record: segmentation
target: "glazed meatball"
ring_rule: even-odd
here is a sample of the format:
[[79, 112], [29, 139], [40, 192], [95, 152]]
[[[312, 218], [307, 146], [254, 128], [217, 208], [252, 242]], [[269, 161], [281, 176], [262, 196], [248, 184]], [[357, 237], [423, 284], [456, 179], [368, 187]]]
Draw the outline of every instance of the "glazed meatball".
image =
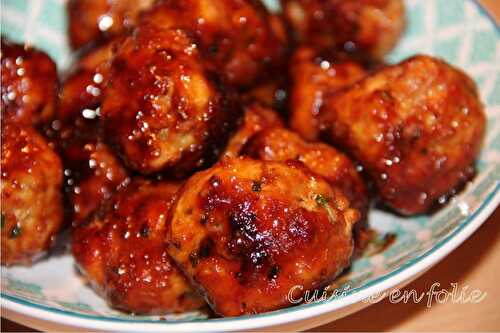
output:
[[373, 58], [381, 58], [393, 48], [405, 29], [405, 12], [402, 0], [281, 0], [284, 15], [291, 28], [297, 42], [308, 44], [319, 50], [335, 48], [351, 52], [355, 51], [368, 55]]
[[11, 43], [2, 38], [1, 43], [1, 93], [2, 97], [1, 101], [2, 119], [8, 119], [26, 125], [32, 125], [37, 126], [48, 121], [54, 116], [58, 82], [56, 65], [48, 55], [43, 52], [30, 47]]
[[188, 174], [215, 156], [217, 148], [225, 144], [229, 131], [242, 112], [235, 96], [219, 79], [216, 73], [208, 70], [203, 65], [196, 45], [183, 30], [165, 29], [146, 24], [138, 27], [119, 47], [112, 61], [110, 78], [104, 96], [100, 120], [107, 138], [129, 167], [136, 171], [147, 174], [163, 171], [173, 176]]
[[60, 159], [47, 143], [32, 127], [8, 122], [4, 122], [1, 133], [1, 199], [2, 203], [1, 212], [1, 265], [8, 265], [20, 264], [28, 265], [43, 256], [50, 248], [63, 223], [62, 186], [62, 168]]
[[65, 190], [69, 203], [67, 208], [71, 217], [71, 222], [73, 226], [77, 226], [87, 219], [100, 205], [103, 201], [109, 199], [116, 190], [120, 187], [127, 184], [130, 180], [128, 172], [110, 148], [97, 137], [90, 137], [79, 136], [70, 138], [63, 148], [63, 154], [66, 169], [65, 170], [66, 181], [65, 184]]
[[109, 72], [109, 63], [114, 45], [116, 41], [107, 43], [88, 52], [78, 59], [74, 69], [63, 85], [56, 119], [46, 131], [47, 136], [51, 138], [63, 159], [65, 170], [65, 191], [67, 202], [67, 214], [74, 227], [81, 223], [97, 209], [103, 200], [109, 199], [117, 188], [128, 182], [128, 173], [121, 161], [107, 144], [103, 142], [102, 135], [98, 120], [99, 116], [99, 110], [102, 100], [102, 93], [106, 86]]
[[181, 28], [193, 33], [201, 52], [214, 70], [222, 73], [224, 78], [231, 84], [240, 87], [246, 87], [254, 85], [261, 78], [270, 72], [283, 68], [287, 47], [287, 34], [280, 17], [268, 13], [260, 1], [248, 0], [163, 0], [144, 15], [143, 20], [164, 28]]
[[284, 127], [282, 120], [276, 112], [269, 108], [265, 107], [258, 103], [254, 103], [245, 107], [245, 111], [244, 116], [241, 120], [237, 130], [230, 139], [221, 157], [237, 157], [242, 155], [244, 147], [249, 141], [253, 137], [258, 133], [268, 127]]
[[361, 217], [354, 227], [354, 239], [356, 247], [360, 253], [369, 239], [369, 235], [367, 223], [367, 217], [369, 202], [368, 193], [362, 178], [351, 160], [345, 155], [334, 148], [325, 144], [319, 143], [309, 143], [304, 141], [296, 134], [284, 128], [271, 128], [262, 131], [255, 137], [247, 147], [246, 152], [249, 156], [263, 160], [278, 161], [296, 160], [302, 162], [308, 168], [315, 173], [321, 176], [333, 186], [341, 189], [350, 202], [352, 207], [356, 209], [360, 212]]
[[289, 123], [291, 128], [298, 133], [305, 139], [311, 141], [319, 140], [319, 126], [317, 117], [326, 94], [331, 93], [346, 87], [360, 79], [366, 75], [367, 71], [361, 63], [345, 56], [345, 54], [322, 54], [309, 47], [301, 47], [295, 51], [291, 62], [290, 69], [291, 86], [290, 90], [289, 115]]
[[98, 42], [121, 34], [128, 30], [136, 24], [139, 18], [140, 13], [152, 6], [155, 0], [70, 0], [67, 5], [69, 30], [69, 40], [72, 47], [77, 49], [91, 42]]
[[232, 316], [257, 313], [273, 310], [291, 305], [286, 297], [294, 285], [302, 285], [305, 290], [323, 287], [334, 279], [349, 263], [353, 249], [352, 226], [359, 218], [359, 212], [349, 207], [349, 202], [340, 189], [332, 187], [320, 177], [312, 173], [299, 162], [267, 162], [241, 158], [229, 158], [209, 169], [198, 173], [190, 178], [180, 191], [171, 212], [166, 234], [168, 252], [171, 256], [204, 295], [215, 312], [223, 316]]
[[319, 116], [324, 138], [344, 148], [362, 164], [375, 183], [379, 195], [383, 202], [398, 212], [405, 215], [424, 213], [430, 209], [438, 198], [448, 193], [472, 176], [474, 169], [474, 161], [480, 149], [485, 127], [485, 117], [475, 84], [467, 75], [441, 60], [427, 56], [416, 56], [396, 65], [390, 66], [360, 81], [346, 90], [327, 97]]
[[164, 244], [164, 232], [173, 196], [180, 185], [166, 182], [154, 183], [144, 180], [134, 180], [127, 186], [120, 189], [111, 200], [105, 203], [88, 223], [75, 229], [73, 236], [73, 254], [80, 270], [89, 280], [94, 289], [104, 297], [112, 307], [125, 311], [140, 314], [161, 314], [186, 311], [198, 308], [204, 304], [203, 299], [195, 293], [179, 270], [175, 266], [166, 251]]
[[70, 122], [74, 121], [76, 110], [83, 111], [87, 109], [88, 118], [96, 115], [92, 114], [91, 110], [95, 110], [101, 105], [103, 92], [109, 77], [109, 63], [112, 57], [114, 50], [122, 39], [116, 38], [88, 51], [78, 59], [71, 72], [64, 82], [61, 90], [58, 111], [58, 119], [66, 122]]

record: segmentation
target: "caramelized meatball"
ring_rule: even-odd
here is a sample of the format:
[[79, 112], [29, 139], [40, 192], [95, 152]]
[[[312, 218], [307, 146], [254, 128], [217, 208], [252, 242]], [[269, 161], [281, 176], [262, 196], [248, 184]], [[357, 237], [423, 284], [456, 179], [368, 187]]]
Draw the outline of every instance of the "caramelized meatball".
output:
[[97, 42], [111, 37], [120, 35], [135, 25], [139, 18], [140, 13], [152, 6], [154, 0], [70, 0], [67, 5], [70, 43], [73, 48], [77, 49], [91, 42]]
[[312, 173], [299, 162], [267, 162], [241, 158], [232, 158], [224, 160], [210, 169], [198, 173], [190, 178], [180, 191], [171, 212], [166, 234], [168, 252], [204, 295], [216, 313], [226, 316], [258, 313], [273, 310], [291, 305], [287, 298], [290, 288], [300, 284], [305, 290], [323, 287], [334, 279], [349, 263], [353, 249], [352, 226], [359, 218], [359, 212], [349, 207], [349, 202], [339, 189], [331, 187], [326, 181]]
[[129, 312], [141, 314], [161, 314], [191, 310], [198, 308], [204, 304], [203, 299], [194, 292], [181, 272], [177, 269], [167, 253], [164, 244], [164, 233], [172, 199], [179, 186], [178, 184], [165, 182], [155, 183], [144, 180], [135, 180], [127, 186], [120, 189], [111, 200], [102, 206], [89, 223], [76, 228], [73, 235], [73, 253], [79, 269], [89, 280], [91, 284], [108, 302], [112, 307]]
[[427, 212], [438, 198], [446, 194], [472, 176], [474, 161], [480, 149], [485, 127], [485, 117], [475, 84], [467, 75], [441, 60], [427, 56], [416, 56], [396, 65], [388, 67], [360, 81], [348, 89], [328, 97], [320, 111], [320, 122], [326, 139], [344, 148], [353, 156], [361, 162], [375, 183], [380, 198], [397, 212], [407, 215]]
[[63, 222], [63, 211], [61, 187], [62, 183], [62, 168], [60, 159], [41, 136], [30, 126], [5, 122], [2, 127], [1, 138], [1, 199], [2, 203], [1, 212], [1, 265], [21, 264], [28, 265], [42, 256], [49, 250]]
[[104, 128], [106, 137], [116, 149], [129, 167], [144, 174], [166, 171], [175, 176], [187, 174], [206, 163], [208, 159], [212, 158], [217, 147], [224, 145], [230, 129], [241, 113], [236, 97], [218, 78], [217, 74], [206, 69], [203, 65], [197, 47], [184, 31], [161, 28], [145, 24], [140, 26], [119, 46], [111, 65], [111, 75], [105, 92], [100, 120]]
[[354, 237], [356, 248], [361, 250], [365, 247], [368, 240], [367, 219], [369, 200], [367, 190], [361, 177], [352, 161], [345, 155], [334, 148], [325, 144], [319, 143], [309, 143], [304, 141], [296, 134], [284, 128], [271, 128], [262, 131], [254, 138], [248, 146], [246, 152], [249, 156], [263, 160], [274, 161], [279, 161], [296, 160], [302, 162], [308, 168], [315, 173], [321, 176], [333, 186], [340, 188], [350, 202], [352, 207], [356, 209], [360, 212], [361, 217], [354, 227]]
[[202, 53], [214, 70], [220, 71], [228, 82], [239, 87], [246, 87], [255, 84], [257, 79], [272, 71], [282, 67], [287, 48], [287, 38], [286, 31], [280, 17], [268, 13], [260, 1], [250, 0], [163, 0], [144, 15], [143, 20], [164, 28], [180, 28], [192, 32]]
[[403, 0], [281, 0], [284, 16], [292, 29], [296, 42], [308, 44], [319, 50], [332, 48], [343, 49], [350, 52], [355, 51], [366, 54], [374, 58], [381, 58], [393, 48], [404, 30], [405, 24], [405, 16]]
[[318, 140], [319, 136], [319, 126], [317, 117], [326, 94], [339, 90], [351, 84], [365, 76], [366, 72], [361, 63], [347, 58], [341, 54], [332, 55], [332, 54], [325, 55], [318, 53], [313, 49], [309, 47], [301, 47], [294, 52], [290, 67], [290, 73], [291, 81], [289, 111], [290, 112], [289, 121], [290, 127], [305, 139], [311, 141]]
[[81, 223], [97, 209], [103, 200], [108, 199], [118, 187], [129, 180], [127, 171], [120, 160], [109, 147], [103, 142], [101, 130], [98, 123], [99, 111], [102, 100], [102, 93], [105, 88], [109, 73], [109, 64], [116, 39], [92, 50], [79, 58], [73, 72], [63, 84], [56, 121], [52, 123], [52, 127], [45, 132], [51, 137], [63, 158], [65, 169], [65, 191], [68, 203], [67, 210], [71, 222], [75, 226]]
[[72, 121], [75, 117], [75, 110], [81, 111], [88, 109], [87, 113], [90, 117], [94, 116], [90, 110], [95, 110], [101, 105], [103, 92], [109, 77], [109, 63], [113, 55], [113, 51], [122, 39], [116, 38], [88, 51], [79, 58], [74, 67], [71, 73], [64, 82], [61, 89], [58, 112], [58, 119], [62, 121]]
[[86, 220], [100, 205], [104, 200], [109, 199], [118, 188], [129, 182], [129, 174], [120, 161], [114, 154], [111, 149], [98, 138], [77, 136], [69, 139], [63, 150], [63, 155], [65, 163], [66, 184], [65, 189], [69, 202], [69, 211], [73, 226], [76, 226]]
[[52, 118], [54, 114], [57, 95], [57, 86], [58, 82], [56, 65], [46, 53], [26, 46], [11, 43], [2, 38], [1, 43], [1, 105], [2, 119], [8, 119], [22, 124], [38, 126]]
[[270, 127], [282, 127], [283, 123], [278, 114], [274, 111], [257, 103], [253, 103], [245, 107], [245, 111], [244, 116], [241, 120], [237, 130], [230, 139], [221, 157], [237, 157], [241, 155], [244, 148], [251, 138], [264, 129]]

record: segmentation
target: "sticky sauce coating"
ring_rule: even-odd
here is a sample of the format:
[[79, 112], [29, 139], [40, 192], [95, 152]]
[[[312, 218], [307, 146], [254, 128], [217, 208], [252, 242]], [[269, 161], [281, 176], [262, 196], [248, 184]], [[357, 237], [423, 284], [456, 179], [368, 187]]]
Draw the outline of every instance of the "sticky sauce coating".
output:
[[215, 156], [217, 147], [224, 145], [230, 130], [241, 113], [239, 106], [234, 95], [224, 86], [215, 73], [208, 71], [203, 65], [196, 45], [183, 30], [162, 29], [155, 26], [145, 24], [138, 27], [131, 36], [125, 39], [118, 49], [112, 62], [110, 78], [104, 96], [100, 121], [107, 139], [130, 168], [144, 174], [167, 171], [172, 175], [180, 175], [189, 174]]
[[486, 119], [475, 84], [466, 74], [440, 60], [427, 56], [416, 56], [396, 65], [390, 66], [360, 81], [344, 91], [330, 95], [320, 111], [320, 121], [324, 138], [345, 149], [361, 163], [374, 181], [381, 200], [396, 211], [406, 215], [424, 213], [430, 209], [437, 200], [465, 182], [474, 174], [474, 161], [480, 149], [485, 128]]
[[165, 0], [160, 2], [144, 15], [142, 20], [164, 28], [180, 28], [191, 32], [203, 55], [213, 70], [221, 72], [224, 79], [238, 87], [247, 87], [255, 84], [258, 79], [270, 74], [283, 67], [287, 48], [287, 35], [284, 25], [279, 16], [269, 14], [260, 1], [236, 0]]
[[204, 305], [203, 299], [197, 295], [171, 260], [164, 245], [164, 234], [172, 198], [180, 184], [164, 182], [156, 183], [138, 179], [123, 188], [97, 212], [90, 222], [75, 229], [73, 236], [73, 254], [80, 270], [88, 279], [95, 290], [99, 292], [112, 307], [125, 311], [140, 314], [161, 314], [194, 310]]
[[237, 126], [237, 130], [233, 133], [227, 145], [222, 154], [222, 157], [236, 157], [240, 156], [244, 153], [244, 149], [246, 145], [256, 134], [269, 127], [283, 127], [284, 124], [279, 115], [273, 110], [258, 103], [253, 103], [246, 106], [244, 115]]
[[111, 148], [104, 142], [99, 124], [100, 109], [109, 74], [109, 63], [115, 47], [119, 42], [119, 37], [84, 53], [79, 57], [74, 66], [72, 71], [62, 85], [56, 119], [45, 130], [46, 135], [50, 138], [63, 160], [64, 164], [65, 184], [64, 188], [67, 201], [66, 210], [72, 225], [75, 226], [81, 223], [99, 207], [103, 200], [109, 199], [116, 189], [129, 181], [129, 174], [122, 162]]
[[131, 29], [138, 22], [140, 13], [151, 7], [155, 0], [71, 0], [67, 3], [68, 21], [69, 27], [68, 31], [69, 35], [69, 40], [72, 48], [77, 49], [93, 42], [100, 42], [120, 35]]
[[335, 54], [323, 54], [309, 47], [300, 47], [295, 52], [292, 58], [290, 66], [290, 76], [291, 80], [289, 110], [290, 115], [289, 120], [290, 128], [299, 134], [305, 139], [311, 141], [315, 141], [319, 139], [319, 125], [317, 117], [326, 95], [346, 87], [367, 75], [368, 71], [362, 63], [354, 60], [341, 53]]
[[63, 222], [63, 208], [61, 188], [62, 182], [62, 167], [60, 159], [43, 138], [31, 127], [12, 123], [4, 122], [2, 126], [1, 137], [1, 199], [2, 203], [1, 216], [1, 265], [7, 265], [20, 264], [29, 265], [44, 255], [50, 248]]
[[390, 51], [399, 39], [404, 30], [405, 24], [405, 14], [402, 0], [281, 0], [284, 16], [292, 29], [296, 42], [310, 45], [319, 50], [335, 48], [349, 52], [357, 52], [365, 54], [375, 59], [380, 59]]
[[170, 221], [167, 226], [166, 238], [169, 254], [204, 295], [216, 313], [225, 316], [232, 316], [264, 312], [290, 305], [287, 296], [291, 288], [298, 284], [303, 286], [304, 290], [324, 287], [348, 265], [353, 249], [352, 226], [359, 218], [359, 211], [350, 208], [347, 198], [337, 189], [332, 187], [320, 177], [313, 174], [299, 162], [278, 163], [258, 161], [246, 158], [232, 158], [224, 160], [215, 166], [190, 178], [180, 191], [171, 212]]
[[350, 206], [358, 210], [360, 214], [360, 219], [353, 227], [356, 251], [361, 252], [369, 239], [368, 230], [367, 217], [369, 205], [369, 196], [365, 185], [353, 162], [343, 153], [328, 145], [316, 142], [309, 143], [301, 139], [299, 135], [284, 128], [269, 128], [261, 132], [255, 136], [247, 147], [245, 153], [252, 157], [262, 160], [271, 161], [282, 161], [293, 160], [302, 162], [308, 169], [322, 177], [333, 186], [341, 189], [343, 193], [350, 202]]
[[41, 51], [25, 46], [12, 43], [2, 38], [1, 59], [1, 106], [2, 120], [7, 119], [26, 125], [31, 125], [38, 126], [48, 121], [54, 116], [58, 82], [56, 65], [47, 54]]

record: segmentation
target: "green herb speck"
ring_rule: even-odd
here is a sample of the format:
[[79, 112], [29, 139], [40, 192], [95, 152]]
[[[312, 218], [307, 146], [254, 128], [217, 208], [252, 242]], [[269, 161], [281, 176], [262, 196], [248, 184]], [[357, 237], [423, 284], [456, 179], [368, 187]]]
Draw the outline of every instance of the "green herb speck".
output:
[[334, 223], [335, 223], [336, 219], [336, 215], [332, 208], [330, 207], [328, 198], [321, 194], [317, 194], [314, 198], [316, 202], [318, 205], [319, 206], [325, 209], [331, 222]]
[[326, 207], [329, 201], [328, 198], [327, 198], [321, 194], [317, 194], [314, 198], [318, 205], [322, 207]]

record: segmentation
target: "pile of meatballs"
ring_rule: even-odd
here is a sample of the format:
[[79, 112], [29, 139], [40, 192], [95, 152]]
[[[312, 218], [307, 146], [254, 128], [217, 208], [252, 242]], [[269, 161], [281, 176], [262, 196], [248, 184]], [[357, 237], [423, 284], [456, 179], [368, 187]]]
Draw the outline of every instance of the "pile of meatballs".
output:
[[462, 71], [432, 56], [418, 55], [397, 64], [386, 64], [383, 57], [393, 48], [405, 29], [405, 15], [402, 0], [281, 0], [281, 12], [270, 13], [259, 0], [70, 0], [67, 5], [70, 43], [76, 53], [74, 65], [59, 78], [55, 64], [43, 51], [1, 40], [1, 265], [29, 265], [47, 255], [63, 230], [70, 230], [71, 249], [78, 271], [113, 308], [136, 314], [160, 314], [184, 312], [209, 306], [219, 317], [260, 313], [290, 306], [287, 295], [295, 285], [295, 300], [304, 291], [325, 288], [363, 252], [374, 236], [366, 216], [373, 203], [396, 214], [407, 216], [432, 212], [474, 175], [474, 162], [480, 150], [487, 119], [474, 82]]

